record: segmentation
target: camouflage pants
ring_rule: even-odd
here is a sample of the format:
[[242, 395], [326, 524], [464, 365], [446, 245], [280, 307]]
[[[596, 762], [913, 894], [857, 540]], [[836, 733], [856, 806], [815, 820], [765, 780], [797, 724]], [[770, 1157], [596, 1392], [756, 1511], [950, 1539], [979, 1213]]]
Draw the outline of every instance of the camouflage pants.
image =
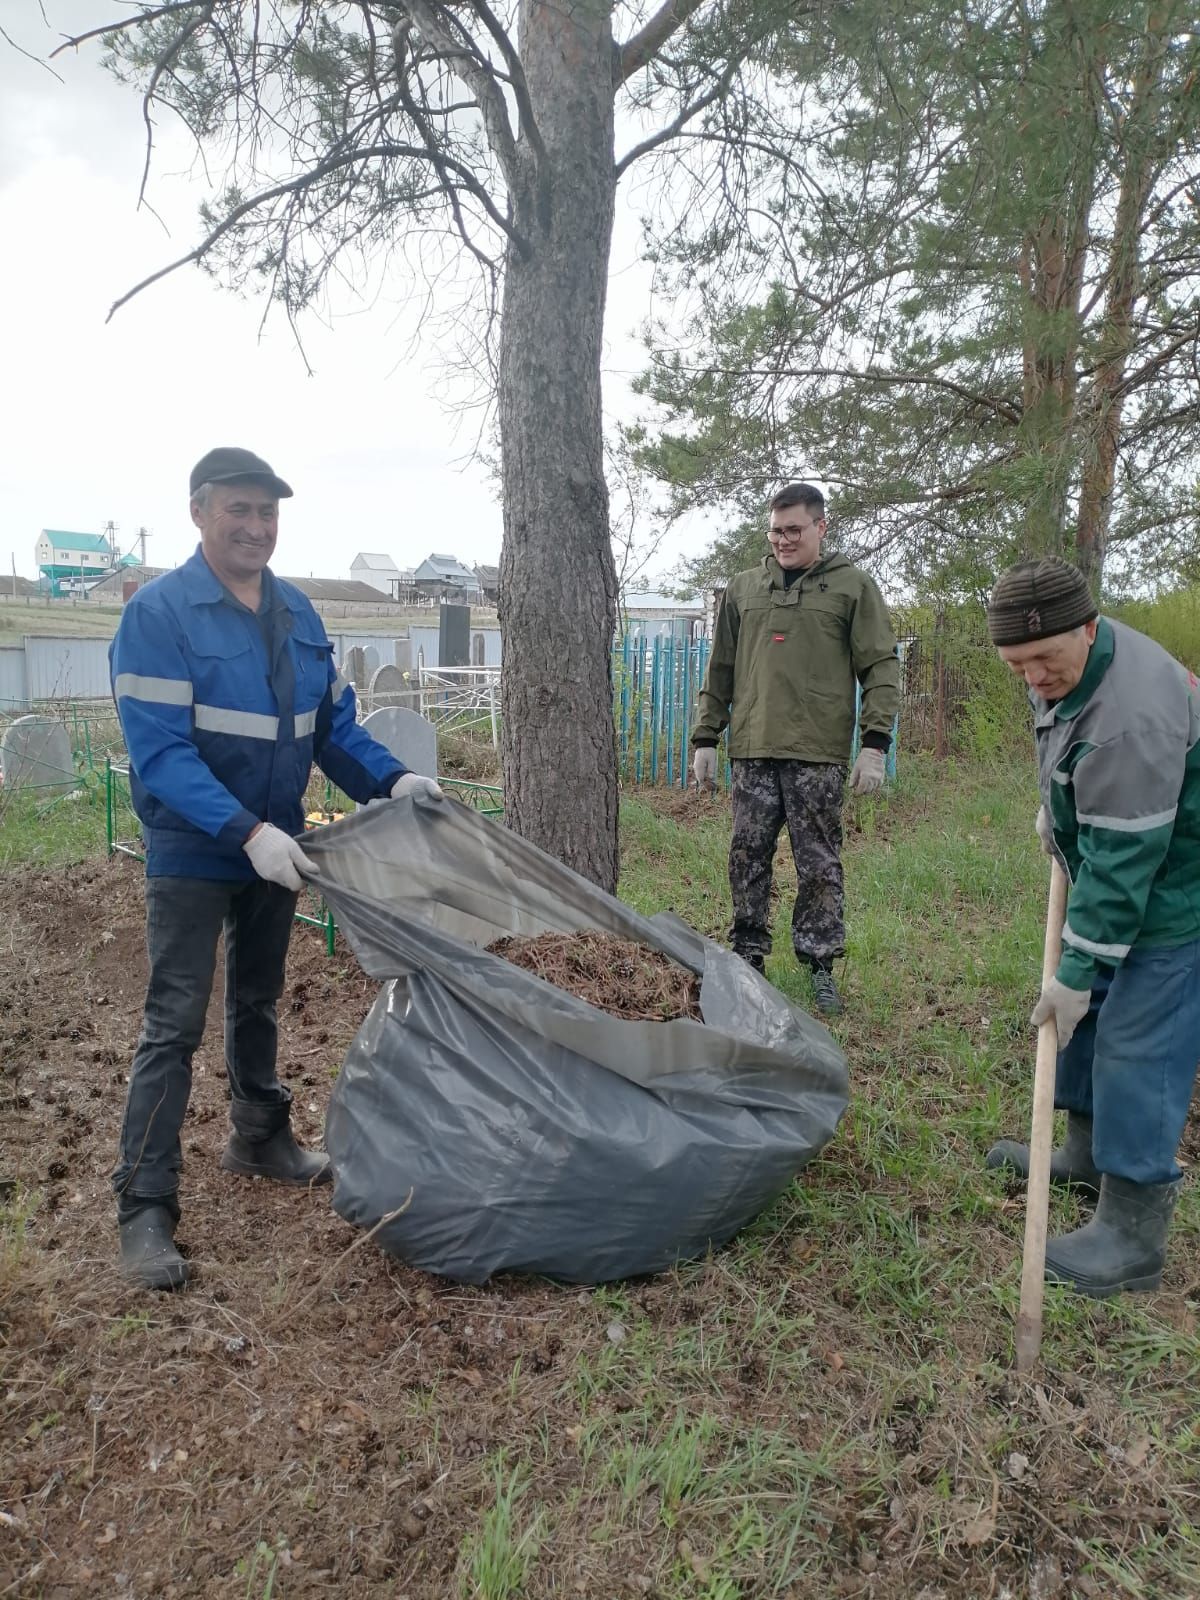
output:
[[744, 956], [767, 956], [772, 946], [770, 907], [773, 859], [780, 830], [786, 822], [798, 879], [798, 891], [792, 915], [792, 943], [800, 962], [827, 964], [844, 954], [844, 898], [841, 860], [843, 794], [846, 775], [845, 765], [771, 759], [742, 759], [731, 761], [733, 828], [729, 859], [729, 875], [734, 918], [730, 934], [733, 950]]

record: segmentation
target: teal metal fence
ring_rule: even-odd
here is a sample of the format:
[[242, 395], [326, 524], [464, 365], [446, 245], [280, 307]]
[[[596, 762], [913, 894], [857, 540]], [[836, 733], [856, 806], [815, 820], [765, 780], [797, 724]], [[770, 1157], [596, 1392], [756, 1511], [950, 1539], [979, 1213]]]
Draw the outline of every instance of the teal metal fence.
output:
[[[628, 634], [614, 653], [614, 702], [620, 772], [624, 784], [687, 787], [691, 779], [690, 734], [711, 651], [711, 641], [659, 636], [648, 640]], [[885, 768], [890, 781], [896, 777], [899, 722], [897, 717]], [[729, 772], [724, 740], [718, 748], [718, 784], [728, 788]], [[856, 727], [851, 759], [858, 753], [858, 732]], [[861, 697], [856, 687], [856, 723]]]

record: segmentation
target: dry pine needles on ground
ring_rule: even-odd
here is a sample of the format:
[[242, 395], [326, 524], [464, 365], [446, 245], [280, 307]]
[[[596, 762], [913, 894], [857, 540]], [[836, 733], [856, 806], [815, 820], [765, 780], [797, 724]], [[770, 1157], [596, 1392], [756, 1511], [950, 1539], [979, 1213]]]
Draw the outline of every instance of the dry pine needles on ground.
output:
[[487, 946], [490, 952], [621, 1019], [638, 1021], [703, 1020], [699, 1005], [700, 979], [646, 944], [588, 930], [573, 934], [548, 934], [532, 937], [505, 937]]

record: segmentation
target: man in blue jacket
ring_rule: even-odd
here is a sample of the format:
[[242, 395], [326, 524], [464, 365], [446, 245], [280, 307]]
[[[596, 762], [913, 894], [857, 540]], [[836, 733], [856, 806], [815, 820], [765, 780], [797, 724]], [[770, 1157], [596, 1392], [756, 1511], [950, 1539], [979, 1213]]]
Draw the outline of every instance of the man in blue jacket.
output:
[[147, 945], [150, 971], [143, 1025], [132, 1066], [114, 1185], [125, 1274], [148, 1288], [177, 1288], [187, 1281], [187, 1266], [175, 1246], [182, 1125], [190, 1092], [192, 1056], [201, 1041], [220, 933], [225, 935], [225, 1050], [233, 1130], [220, 1162], [225, 1170], [302, 1186], [330, 1181], [328, 1160], [298, 1147], [290, 1128], [290, 1093], [277, 1079], [277, 1013], [301, 874], [313, 868], [295, 838], [304, 830], [303, 798], [314, 760], [337, 786], [359, 803], [408, 795], [441, 800], [435, 781], [413, 774], [357, 724], [354, 690], [334, 667], [331, 644], [310, 601], [267, 566], [277, 541], [279, 502], [294, 492], [263, 460], [244, 448], [210, 450], [190, 473], [190, 509], [201, 543], [187, 563], [144, 587], [128, 603], [110, 651], [113, 690], [130, 760], [132, 794], [146, 846]]

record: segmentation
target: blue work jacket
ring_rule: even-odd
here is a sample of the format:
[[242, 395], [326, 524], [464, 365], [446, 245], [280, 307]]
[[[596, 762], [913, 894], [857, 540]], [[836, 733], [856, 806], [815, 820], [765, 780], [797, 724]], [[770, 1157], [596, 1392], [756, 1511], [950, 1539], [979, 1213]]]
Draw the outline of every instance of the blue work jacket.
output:
[[242, 845], [259, 821], [269, 822], [296, 837], [304, 828], [303, 800], [314, 760], [339, 788], [359, 803], [386, 796], [406, 767], [357, 724], [354, 689], [333, 665], [333, 647], [314, 608], [303, 593], [264, 569], [261, 608], [253, 613], [224, 588], [198, 550], [183, 566], [149, 583], [128, 601], [109, 652], [113, 691], [130, 761], [133, 805], [144, 829], [147, 874], [237, 881], [256, 876]]

